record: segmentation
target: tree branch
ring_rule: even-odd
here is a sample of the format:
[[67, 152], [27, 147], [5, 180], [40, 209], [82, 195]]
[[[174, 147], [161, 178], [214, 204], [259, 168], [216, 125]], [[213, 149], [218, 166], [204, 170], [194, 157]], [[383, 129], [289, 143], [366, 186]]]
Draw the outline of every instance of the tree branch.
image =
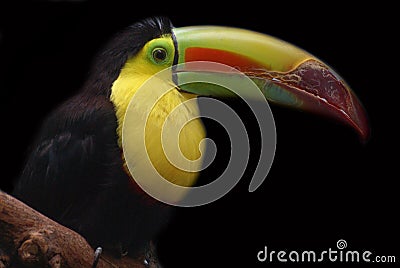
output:
[[[0, 191], [0, 268], [31, 267], [36, 267], [91, 268], [94, 261], [94, 249], [88, 244], [84, 238], [77, 233], [57, 223], [43, 215], [11, 196], [5, 193]], [[144, 256], [140, 256], [137, 260], [129, 257], [116, 258], [106, 252], [101, 255], [97, 268], [104, 268], [145, 267], [144, 262]], [[150, 263], [150, 267], [157, 267], [156, 260], [148, 260]]]

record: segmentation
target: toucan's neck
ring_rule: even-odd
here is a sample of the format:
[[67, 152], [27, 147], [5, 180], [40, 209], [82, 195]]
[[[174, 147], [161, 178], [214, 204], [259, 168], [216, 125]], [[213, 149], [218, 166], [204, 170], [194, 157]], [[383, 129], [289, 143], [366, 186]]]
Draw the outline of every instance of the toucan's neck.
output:
[[113, 84], [110, 97], [111, 102], [114, 104], [116, 116], [118, 121], [117, 133], [119, 138], [118, 143], [121, 148], [122, 146], [122, 130], [123, 124], [128, 107], [138, 88], [150, 77], [142, 74], [126, 74], [128, 71], [122, 70], [120, 75], [116, 81]]

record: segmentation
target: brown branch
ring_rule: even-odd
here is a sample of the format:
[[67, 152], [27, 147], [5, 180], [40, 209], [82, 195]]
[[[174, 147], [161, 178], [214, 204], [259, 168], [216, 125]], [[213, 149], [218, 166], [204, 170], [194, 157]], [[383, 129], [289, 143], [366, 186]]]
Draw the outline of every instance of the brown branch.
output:
[[[88, 244], [84, 238], [77, 233], [57, 223], [43, 215], [11, 196], [5, 193], [0, 191], [0, 268], [13, 267], [48, 267], [79, 268], [92, 267], [94, 259], [94, 249]], [[144, 262], [144, 256], [134, 259], [128, 257], [116, 258], [104, 251], [96, 267], [103, 268], [145, 267]], [[156, 263], [151, 260], [151, 265], [156, 267]]]

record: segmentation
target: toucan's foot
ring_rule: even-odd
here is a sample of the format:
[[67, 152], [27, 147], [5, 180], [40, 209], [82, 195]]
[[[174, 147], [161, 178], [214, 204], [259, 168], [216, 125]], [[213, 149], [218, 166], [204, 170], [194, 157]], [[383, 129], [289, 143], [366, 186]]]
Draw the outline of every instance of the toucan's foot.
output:
[[156, 248], [153, 242], [149, 242], [145, 249], [143, 262], [146, 267], [153, 268], [162, 268], [161, 264], [159, 262], [157, 254]]
[[123, 246], [122, 243], [119, 243], [118, 245], [119, 257], [122, 258], [128, 255], [129, 253], [129, 252], [126, 247]]
[[121, 253], [121, 257], [124, 257], [128, 255], [129, 253], [127, 250], [123, 249], [122, 249]]
[[101, 247], [97, 247], [94, 254], [94, 259], [93, 263], [92, 268], [96, 268], [99, 260], [102, 253], [102, 249]]

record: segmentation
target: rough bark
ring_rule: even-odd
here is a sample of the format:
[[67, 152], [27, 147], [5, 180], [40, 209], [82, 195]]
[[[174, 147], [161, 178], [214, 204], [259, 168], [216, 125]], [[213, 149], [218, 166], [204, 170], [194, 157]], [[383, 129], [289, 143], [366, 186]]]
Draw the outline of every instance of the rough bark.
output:
[[[0, 268], [35, 267], [52, 267], [79, 268], [92, 267], [94, 260], [94, 249], [88, 244], [84, 238], [77, 233], [59, 224], [43, 215], [11, 196], [5, 193], [0, 191]], [[116, 258], [104, 251], [99, 260], [97, 267], [99, 268], [118, 267], [122, 268], [127, 267], [159, 267], [155, 260], [147, 260], [149, 264], [145, 265], [145, 257], [141, 256], [136, 259], [128, 257]]]

